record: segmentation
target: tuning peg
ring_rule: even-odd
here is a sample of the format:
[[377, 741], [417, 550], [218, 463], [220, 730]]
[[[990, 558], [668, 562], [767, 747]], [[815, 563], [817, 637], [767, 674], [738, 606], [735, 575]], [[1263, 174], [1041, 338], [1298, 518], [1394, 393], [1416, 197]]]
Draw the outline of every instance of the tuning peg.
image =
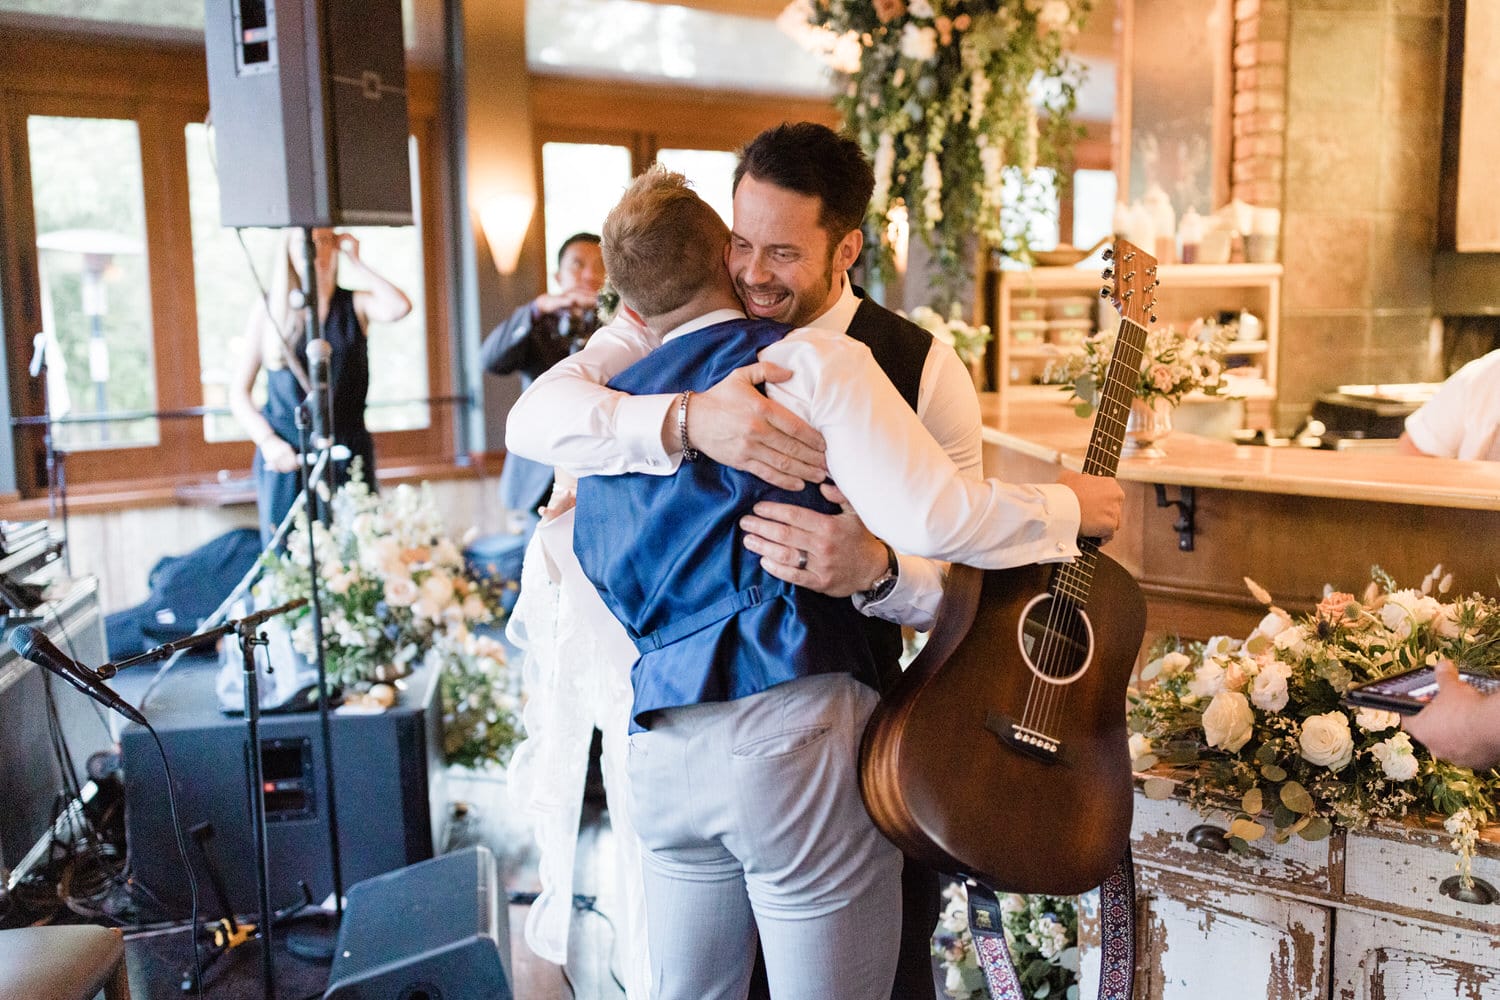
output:
[[1155, 277], [1157, 273], [1157, 267], [1154, 265], [1146, 269], [1146, 273], [1151, 276]]
[[1113, 267], [1105, 267], [1102, 271], [1102, 278], [1105, 280], [1111, 280], [1114, 275]]
[[1122, 259], [1127, 263], [1134, 259], [1135, 254], [1134, 252], [1127, 252]]
[[1110, 297], [1111, 293], [1111, 289], [1107, 287], [1101, 287], [1099, 291], [1100, 297], [1106, 299]]
[[1102, 258], [1106, 261], [1111, 261], [1114, 257], [1114, 249], [1110, 247], [1104, 249], [1102, 253]]
[[1155, 324], [1157, 321], [1157, 316], [1153, 311], [1149, 316], [1149, 320], [1151, 324]]

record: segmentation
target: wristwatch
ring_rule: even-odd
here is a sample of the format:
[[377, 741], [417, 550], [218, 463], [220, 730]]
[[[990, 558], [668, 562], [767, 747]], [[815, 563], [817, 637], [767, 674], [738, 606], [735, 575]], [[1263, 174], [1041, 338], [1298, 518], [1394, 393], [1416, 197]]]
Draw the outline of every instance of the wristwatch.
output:
[[882, 541], [887, 555], [887, 569], [868, 589], [860, 592], [861, 598], [867, 603], [879, 602], [889, 596], [894, 589], [898, 580], [899, 566], [895, 552], [890, 545]]

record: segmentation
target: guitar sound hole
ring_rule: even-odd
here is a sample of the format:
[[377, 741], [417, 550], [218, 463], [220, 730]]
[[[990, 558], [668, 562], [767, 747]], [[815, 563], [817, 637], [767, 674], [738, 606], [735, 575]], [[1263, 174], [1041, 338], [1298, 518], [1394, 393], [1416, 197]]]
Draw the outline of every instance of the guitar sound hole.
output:
[[1077, 678], [1089, 666], [1093, 645], [1092, 628], [1085, 613], [1071, 600], [1057, 598], [1050, 594], [1040, 594], [1029, 603], [1019, 625], [1019, 639], [1026, 661], [1033, 671], [1044, 680], [1054, 683], [1067, 683]]

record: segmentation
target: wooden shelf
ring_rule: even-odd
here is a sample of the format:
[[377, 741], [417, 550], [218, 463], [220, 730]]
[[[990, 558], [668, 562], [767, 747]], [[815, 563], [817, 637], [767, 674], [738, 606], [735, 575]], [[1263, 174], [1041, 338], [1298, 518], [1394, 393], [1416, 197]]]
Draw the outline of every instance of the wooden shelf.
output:
[[[1171, 324], [1180, 328], [1197, 318], [1221, 312], [1250, 312], [1261, 318], [1264, 339], [1234, 343], [1226, 350], [1230, 357], [1256, 357], [1261, 376], [1243, 396], [1257, 404], [1246, 411], [1248, 426], [1271, 427], [1276, 394], [1281, 280], [1284, 269], [1280, 263], [1246, 264], [1213, 265], [1160, 265], [1157, 274], [1156, 311], [1158, 325]], [[993, 384], [1000, 393], [1035, 380], [1046, 360], [1055, 359], [1069, 351], [1065, 345], [1012, 344], [1011, 326], [1015, 303], [1038, 299], [1039, 305], [1056, 299], [1089, 296], [1095, 303], [1091, 318], [1094, 330], [1113, 319], [1113, 308], [1098, 294], [1104, 283], [1097, 265], [1085, 267], [1050, 267], [994, 270], [989, 273], [984, 304], [984, 319], [995, 332], [995, 345], [991, 355]]]

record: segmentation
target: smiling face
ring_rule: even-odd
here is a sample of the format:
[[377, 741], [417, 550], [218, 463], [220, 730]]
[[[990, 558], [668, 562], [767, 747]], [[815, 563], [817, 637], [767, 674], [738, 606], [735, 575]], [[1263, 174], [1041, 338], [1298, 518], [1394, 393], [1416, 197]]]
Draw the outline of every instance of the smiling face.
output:
[[821, 223], [822, 203], [817, 196], [798, 193], [746, 174], [734, 193], [734, 223], [725, 259], [737, 293], [751, 316], [804, 326], [828, 310], [836, 302], [842, 289], [838, 276], [854, 262], [863, 240], [857, 228], [835, 241]]
[[558, 271], [554, 276], [562, 293], [579, 289], [596, 295], [602, 287], [606, 276], [601, 249], [598, 243], [582, 240], [574, 240], [561, 255]]

